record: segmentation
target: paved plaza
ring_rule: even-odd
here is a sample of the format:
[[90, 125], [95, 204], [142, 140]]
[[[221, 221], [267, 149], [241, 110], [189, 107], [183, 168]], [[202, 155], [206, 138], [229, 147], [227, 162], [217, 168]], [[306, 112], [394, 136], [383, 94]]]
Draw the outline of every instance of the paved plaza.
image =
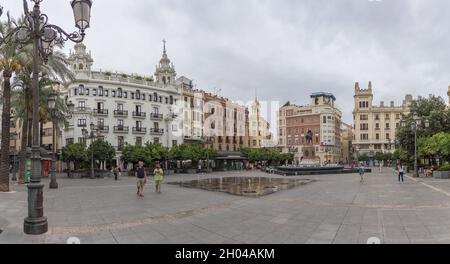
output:
[[[369, 237], [379, 237], [383, 243], [450, 243], [450, 180], [438, 180], [430, 178], [415, 179], [407, 177], [404, 184], [399, 184], [392, 170], [386, 169], [380, 174], [376, 168], [373, 173], [367, 174], [365, 182], [361, 184], [358, 175], [325, 175], [296, 177], [317, 180], [310, 184], [259, 198], [242, 197], [221, 193], [164, 184], [162, 194], [155, 194], [153, 182], [147, 185], [144, 199], [137, 197], [135, 179], [124, 177], [117, 182], [112, 179], [68, 179], [63, 177], [58, 180], [60, 186], [59, 190], [48, 190], [48, 179], [43, 180], [46, 187], [44, 205], [49, 224], [49, 231], [46, 235], [30, 236], [23, 234], [23, 220], [27, 213], [27, 187], [14, 185], [12, 193], [0, 193], [0, 243], [65, 243], [68, 238], [74, 236], [80, 238], [81, 243], [253, 243], [259, 244], [286, 243], [318, 243], [322, 244], [337, 243], [366, 243]], [[239, 176], [255, 177], [260, 176], [272, 176], [261, 172], [226, 172], [207, 175], [175, 175], [166, 177], [166, 182], [212, 177]]]

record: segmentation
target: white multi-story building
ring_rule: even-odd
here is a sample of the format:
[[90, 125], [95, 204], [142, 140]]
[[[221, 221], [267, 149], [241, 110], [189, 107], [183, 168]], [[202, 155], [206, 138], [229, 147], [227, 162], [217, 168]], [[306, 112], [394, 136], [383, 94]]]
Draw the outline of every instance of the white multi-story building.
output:
[[90, 52], [88, 53], [84, 44], [76, 44], [74, 53], [70, 53], [69, 62], [77, 78], [64, 88], [62, 92], [67, 102], [71, 101], [75, 106], [75, 110], [68, 127], [63, 134], [63, 145], [77, 142], [84, 143], [86, 138], [83, 134], [83, 129], [90, 131], [90, 123], [94, 124], [96, 131], [115, 147], [117, 151], [116, 161], [120, 160], [121, 151], [126, 144], [135, 145], [142, 145], [148, 142], [157, 143], [170, 147], [182, 143], [182, 128], [180, 120], [181, 112], [181, 88], [176, 83], [176, 72], [167, 55], [165, 45], [162, 58], [156, 68], [154, 78], [98, 71], [92, 70], [93, 60]]

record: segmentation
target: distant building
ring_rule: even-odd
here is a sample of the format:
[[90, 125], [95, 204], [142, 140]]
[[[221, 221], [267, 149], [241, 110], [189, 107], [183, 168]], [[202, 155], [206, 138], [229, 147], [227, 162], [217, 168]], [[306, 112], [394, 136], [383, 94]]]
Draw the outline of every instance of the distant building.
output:
[[372, 158], [378, 152], [393, 152], [396, 147], [396, 129], [400, 127], [400, 123], [402, 116], [408, 114], [413, 100], [412, 95], [406, 95], [402, 105], [396, 106], [392, 100], [388, 106], [383, 101], [377, 106], [373, 104], [373, 93], [372, 84], [370, 81], [367, 89], [361, 89], [358, 82], [355, 85], [353, 120], [355, 134], [354, 135], [353, 146], [357, 155], [365, 154]]
[[256, 98], [255, 101], [250, 105], [249, 110], [248, 123], [249, 121], [249, 138], [250, 142], [249, 147], [252, 148], [260, 148], [264, 147], [267, 148], [272, 147], [276, 144], [272, 140], [272, 135], [270, 131], [270, 125], [268, 121], [262, 116], [261, 109], [261, 103]]
[[342, 122], [341, 129], [341, 161], [345, 164], [349, 164], [353, 159], [353, 152], [354, 152], [352, 144], [354, 132], [353, 134], [353, 126]]
[[311, 95], [312, 102], [310, 105], [302, 106], [293, 105], [289, 102], [284, 105], [279, 111], [279, 147], [283, 148], [284, 152], [295, 153], [295, 161], [299, 163], [303, 160], [313, 160], [320, 161], [322, 164], [327, 163], [337, 163], [341, 162], [341, 122], [342, 114], [340, 110], [335, 107], [336, 98], [333, 94], [320, 92]]

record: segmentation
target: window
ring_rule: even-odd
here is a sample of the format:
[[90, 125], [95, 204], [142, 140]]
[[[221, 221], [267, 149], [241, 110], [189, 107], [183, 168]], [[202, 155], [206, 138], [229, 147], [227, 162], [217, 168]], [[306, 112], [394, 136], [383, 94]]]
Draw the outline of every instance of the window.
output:
[[66, 145], [74, 144], [74, 138], [66, 138]]
[[122, 103], [118, 103], [117, 106], [117, 110], [119, 111], [123, 111], [123, 104]]
[[159, 138], [155, 137], [154, 140], [154, 144], [159, 144], [160, 142]]
[[380, 135], [378, 134], [376, 134], [376, 140], [379, 140], [380, 139]]
[[386, 123], [386, 129], [390, 129], [390, 124], [388, 123]]
[[89, 88], [86, 88], [85, 91], [86, 95], [89, 95]]
[[153, 113], [157, 115], [158, 113], [159, 115], [159, 108], [157, 107], [153, 107]]
[[124, 144], [125, 146], [124, 138], [123, 136], [118, 136], [118, 150], [123, 150]]
[[386, 139], [389, 140], [390, 138], [390, 134], [388, 133], [386, 133]]
[[85, 91], [84, 85], [79, 85], [78, 92], [79, 95], [84, 95], [84, 89]]
[[[323, 122], [324, 124], [327, 123], [326, 116], [323, 116]], [[303, 122], [302, 121], [302, 123], [303, 123]]]
[[111, 96], [114, 97], [116, 97], [116, 91], [114, 90], [111, 91]]
[[172, 140], [172, 146], [177, 146], [178, 144], [177, 140]]
[[78, 119], [78, 127], [86, 127], [87, 125], [86, 126], [87, 122], [86, 124], [86, 119]]
[[76, 96], [78, 92], [78, 89], [76, 87], [74, 90], [74, 95]]
[[102, 102], [97, 102], [97, 109], [99, 110], [103, 110], [104, 108], [104, 103]]
[[152, 101], [152, 95], [149, 94], [148, 97], [149, 97], [149, 101]]
[[131, 99], [135, 99], [135, 96], [134, 92], [129, 93], [131, 94]]
[[92, 90], [92, 95], [95, 96], [97, 96], [97, 90], [95, 89]]
[[138, 146], [142, 146], [142, 137], [136, 137], [136, 144], [134, 145]]
[[178, 131], [178, 126], [175, 124], [173, 124], [172, 127], [172, 131], [175, 131], [173, 132]]
[[126, 99], [128, 96], [128, 92], [126, 91], [123, 92], [123, 97]]
[[142, 121], [136, 121], [136, 128], [142, 128]]
[[123, 127], [124, 125], [124, 120], [120, 119], [118, 119], [118, 125], [119, 127]]
[[173, 98], [172, 94], [169, 98], [170, 103], [172, 106], [173, 102]]
[[142, 94], [142, 100], [146, 100], [145, 95], [146, 94]]
[[80, 110], [84, 110], [86, 106], [85, 105], [85, 101], [78, 101], [78, 109]]
[[360, 115], [360, 120], [363, 121], [367, 121], [368, 119], [368, 115]]
[[162, 96], [159, 96], [159, 102], [162, 103]]
[[158, 96], [156, 92], [155, 91], [153, 98], [154, 98], [154, 102], [158, 102]]
[[122, 98], [123, 95], [122, 90], [121, 88], [118, 88], [117, 92], [117, 96], [118, 98]]
[[168, 99], [169, 98], [165, 97], [165, 103], [168, 104]]
[[375, 120], [380, 120], [378, 113], [376, 116], [375, 114]]
[[369, 125], [367, 124], [360, 124], [360, 130], [365, 131], [369, 130]]
[[368, 134], [361, 134], [360, 137], [361, 140], [368, 140]]
[[97, 122], [97, 124], [100, 130], [101, 129], [104, 127], [104, 119], [103, 118], [99, 118]]
[[104, 94], [107, 98], [109, 95], [109, 90], [105, 90], [104, 93]]
[[140, 93], [140, 92], [138, 89], [136, 92], [136, 99], [139, 100], [140, 100], [140, 96], [141, 98]]
[[103, 96], [103, 88], [104, 87], [100, 86], [98, 88], [98, 96]]
[[157, 130], [159, 129], [159, 123], [158, 122], [154, 122], [154, 129]]

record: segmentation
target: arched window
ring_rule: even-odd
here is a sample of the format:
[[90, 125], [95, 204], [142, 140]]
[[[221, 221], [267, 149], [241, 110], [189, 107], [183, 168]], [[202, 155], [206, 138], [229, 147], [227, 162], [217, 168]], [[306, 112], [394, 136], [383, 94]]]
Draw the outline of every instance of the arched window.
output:
[[98, 88], [98, 96], [103, 96], [103, 88], [104, 87], [100, 86]]
[[164, 75], [162, 78], [164, 84], [166, 84], [166, 77]]
[[79, 66], [79, 70], [83, 70], [83, 64], [80, 63]]
[[84, 95], [85, 89], [84, 85], [80, 84], [78, 88], [78, 94], [80, 95]]
[[122, 88], [119, 87], [117, 91], [117, 97], [122, 98]]

